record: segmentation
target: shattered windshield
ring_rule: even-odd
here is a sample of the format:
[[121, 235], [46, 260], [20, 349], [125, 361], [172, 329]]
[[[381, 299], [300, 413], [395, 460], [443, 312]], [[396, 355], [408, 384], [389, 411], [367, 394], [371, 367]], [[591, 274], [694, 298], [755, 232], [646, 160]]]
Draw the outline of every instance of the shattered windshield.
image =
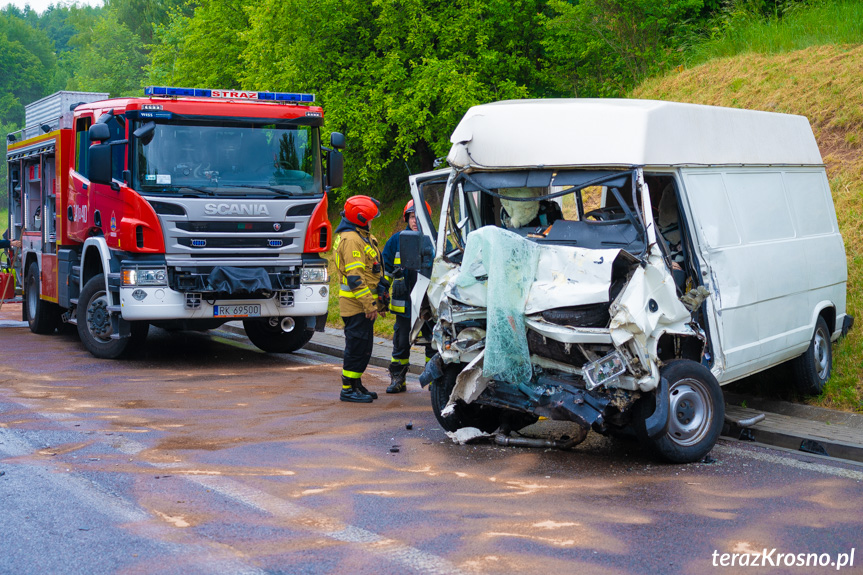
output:
[[136, 138], [134, 144], [135, 188], [145, 193], [168, 195], [214, 195], [223, 196], [278, 195], [292, 196], [318, 194], [322, 190], [319, 134], [318, 127], [298, 125], [259, 125], [234, 122], [212, 123], [186, 122], [156, 123], [152, 137]]
[[638, 256], [646, 250], [645, 230], [639, 207], [641, 200], [633, 171], [571, 170], [567, 171], [534, 170], [505, 172], [483, 172], [461, 175], [457, 180], [447, 216], [446, 235], [448, 244], [456, 253], [464, 250], [467, 235], [473, 230], [490, 225], [507, 229], [536, 242], [600, 249], [618, 248]]

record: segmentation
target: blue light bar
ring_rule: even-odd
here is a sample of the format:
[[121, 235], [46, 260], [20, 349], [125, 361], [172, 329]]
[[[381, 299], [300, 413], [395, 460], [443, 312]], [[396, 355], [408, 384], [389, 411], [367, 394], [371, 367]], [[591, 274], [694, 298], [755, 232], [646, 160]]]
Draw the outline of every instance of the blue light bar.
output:
[[145, 95], [170, 97], [175, 96], [185, 96], [224, 99], [233, 99], [257, 101], [270, 101], [293, 102], [312, 103], [316, 100], [314, 94], [278, 92], [264, 92], [237, 90], [226, 90], [166, 87], [150, 86], [145, 88]]

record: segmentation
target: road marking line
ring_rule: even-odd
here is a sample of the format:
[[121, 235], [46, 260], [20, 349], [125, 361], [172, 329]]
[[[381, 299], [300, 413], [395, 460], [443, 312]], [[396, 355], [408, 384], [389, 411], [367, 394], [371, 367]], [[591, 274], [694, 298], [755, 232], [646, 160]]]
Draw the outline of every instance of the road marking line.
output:
[[859, 471], [840, 468], [818, 463], [811, 463], [802, 461], [789, 457], [767, 453], [760, 451], [754, 451], [726, 445], [716, 445], [715, 449], [722, 452], [767, 462], [825, 474], [837, 476], [858, 481], [863, 481], [863, 472]]
[[[193, 482], [248, 506], [278, 517], [289, 519], [296, 519], [296, 526], [307, 531], [312, 531], [338, 541], [355, 544], [362, 544], [362, 550], [385, 558], [417, 572], [433, 575], [461, 575], [465, 573], [449, 561], [439, 556], [418, 549], [359, 527], [344, 524], [339, 520], [305, 507], [290, 502], [224, 476], [183, 476], [186, 481]], [[164, 466], [175, 466], [178, 464], [167, 464]]]
[[[419, 573], [434, 575], [466, 575], [466, 572], [442, 557], [432, 554], [365, 529], [344, 523], [340, 520], [283, 499], [225, 476], [195, 475], [177, 474], [178, 478], [221, 494], [251, 508], [285, 519], [295, 519], [295, 528], [314, 532], [337, 541], [361, 545], [361, 550], [374, 554]], [[122, 436], [112, 436], [99, 442], [126, 455], [135, 455], [147, 449], [145, 445]], [[138, 460], [137, 463], [164, 470], [188, 468], [188, 463], [159, 463]], [[34, 448], [17, 439], [8, 431], [11, 443], [15, 443], [22, 450], [21, 455], [32, 452]], [[68, 413], [42, 414], [64, 426], [63, 420], [72, 419]], [[32, 406], [23, 406], [36, 412]]]
[[[45, 469], [46, 473], [39, 473], [39, 477], [73, 496], [84, 505], [118, 523], [138, 522], [144, 524], [144, 533], [155, 530], [152, 540], [158, 545], [173, 553], [177, 548], [177, 544], [168, 537], [164, 537], [164, 532], [172, 533], [177, 527], [156, 527], [146, 522], [156, 520], [157, 516], [164, 515], [157, 511], [153, 514], [136, 503], [114, 492], [110, 492], [100, 482], [80, 476], [75, 472], [59, 473], [52, 471], [63, 466], [52, 461], [28, 463], [31, 468]], [[265, 575], [265, 572], [238, 559], [233, 548], [222, 544], [215, 544], [206, 538], [198, 538], [202, 542], [186, 544], [186, 550], [183, 554], [188, 558], [191, 552], [198, 555], [192, 558], [194, 565], [210, 573], [224, 575]], [[20, 436], [27, 431], [16, 433], [11, 429], [0, 427], [0, 454], [4, 453], [11, 457], [23, 457], [31, 455], [43, 448]], [[49, 418], [58, 420], [65, 419], [60, 413], [60, 417]], [[19, 402], [24, 407], [31, 408]]]

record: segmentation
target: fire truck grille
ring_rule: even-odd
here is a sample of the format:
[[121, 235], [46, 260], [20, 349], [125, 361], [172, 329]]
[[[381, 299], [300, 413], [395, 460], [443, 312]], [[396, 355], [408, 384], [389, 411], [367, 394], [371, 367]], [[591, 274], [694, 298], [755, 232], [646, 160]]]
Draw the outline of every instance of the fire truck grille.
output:
[[180, 221], [175, 224], [177, 229], [194, 233], [230, 233], [234, 234], [257, 233], [266, 233], [283, 232], [294, 229], [295, 225], [293, 222], [239, 222], [217, 221]]
[[251, 248], [268, 249], [279, 248], [292, 245], [293, 240], [289, 237], [277, 237], [273, 238], [251, 237], [205, 237], [200, 238], [178, 238], [178, 244], [185, 247], [195, 248], [230, 249], [246, 249]]

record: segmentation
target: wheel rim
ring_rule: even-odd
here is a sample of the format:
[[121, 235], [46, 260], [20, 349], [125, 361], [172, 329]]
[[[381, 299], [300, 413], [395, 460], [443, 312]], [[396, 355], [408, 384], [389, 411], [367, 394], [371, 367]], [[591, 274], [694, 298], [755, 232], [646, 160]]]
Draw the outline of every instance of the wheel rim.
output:
[[110, 337], [113, 332], [111, 327], [110, 314], [108, 310], [108, 303], [105, 291], [98, 291], [91, 299], [87, 308], [86, 317], [86, 321], [89, 332], [95, 339], [103, 343], [110, 341]]
[[817, 329], [813, 341], [813, 358], [815, 361], [817, 374], [820, 380], [826, 380], [828, 375], [830, 366], [829, 349], [830, 344], [823, 330]]
[[703, 440], [708, 433], [713, 416], [713, 407], [709, 391], [706, 384], [696, 379], [686, 378], [673, 383], [669, 391], [669, 421], [667, 434], [671, 440], [682, 446], [694, 445]]
[[38, 294], [38, 288], [35, 276], [31, 274], [28, 281], [27, 288], [27, 304], [28, 318], [31, 320], [35, 319], [36, 309], [39, 301]]

